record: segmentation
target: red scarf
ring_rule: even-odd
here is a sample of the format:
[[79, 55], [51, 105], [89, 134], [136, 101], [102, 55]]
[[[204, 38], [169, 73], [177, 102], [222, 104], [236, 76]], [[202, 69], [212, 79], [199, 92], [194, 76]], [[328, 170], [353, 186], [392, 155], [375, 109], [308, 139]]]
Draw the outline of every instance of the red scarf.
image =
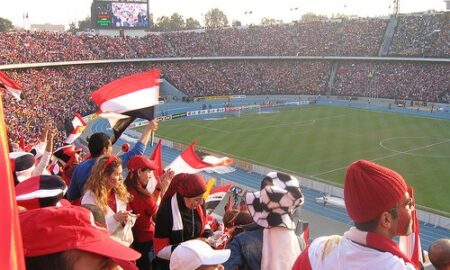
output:
[[402, 259], [405, 263], [409, 263], [415, 266], [416, 269], [422, 269], [417, 265], [400, 250], [397, 244], [397, 243], [392, 240], [375, 233], [371, 232], [368, 232], [367, 235], [365, 244], [361, 243], [359, 244], [362, 244], [370, 248], [371, 248], [384, 252], [388, 252]]

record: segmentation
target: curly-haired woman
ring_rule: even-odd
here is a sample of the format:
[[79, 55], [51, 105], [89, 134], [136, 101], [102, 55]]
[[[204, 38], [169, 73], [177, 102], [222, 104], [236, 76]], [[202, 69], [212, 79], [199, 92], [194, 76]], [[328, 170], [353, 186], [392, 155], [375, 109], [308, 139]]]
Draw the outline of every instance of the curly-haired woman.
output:
[[122, 161], [117, 157], [113, 155], [106, 155], [98, 158], [86, 183], [84, 188], [85, 192], [82, 199], [81, 204], [90, 204], [97, 205], [101, 210], [105, 216], [105, 221], [110, 234], [114, 233], [120, 226], [124, 226], [129, 217], [129, 208], [128, 203], [131, 197], [122, 181]]

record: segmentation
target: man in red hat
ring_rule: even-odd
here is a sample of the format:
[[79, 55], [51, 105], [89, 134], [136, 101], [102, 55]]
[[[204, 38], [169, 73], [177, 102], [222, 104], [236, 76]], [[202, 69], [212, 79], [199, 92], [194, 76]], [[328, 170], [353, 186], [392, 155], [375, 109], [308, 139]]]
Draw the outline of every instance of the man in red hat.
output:
[[407, 269], [420, 269], [420, 265], [412, 261], [409, 256], [402, 252], [392, 239], [396, 236], [406, 236], [412, 233], [414, 201], [411, 197], [404, 179], [401, 175], [390, 169], [369, 161], [360, 160], [351, 164], [347, 169], [344, 186], [344, 200], [349, 217], [353, 220], [354, 226], [342, 236], [330, 236], [320, 237], [313, 241], [311, 245], [300, 254], [292, 269]]
[[19, 216], [22, 232], [23, 246], [27, 270], [50, 269], [82, 270], [115, 269], [137, 269], [133, 262], [141, 256], [138, 252], [119, 243], [109, 237], [108, 232], [104, 229], [99, 227], [93, 222], [93, 218], [89, 210], [75, 206], [65, 206], [61, 207], [48, 207], [30, 210], [23, 212]]

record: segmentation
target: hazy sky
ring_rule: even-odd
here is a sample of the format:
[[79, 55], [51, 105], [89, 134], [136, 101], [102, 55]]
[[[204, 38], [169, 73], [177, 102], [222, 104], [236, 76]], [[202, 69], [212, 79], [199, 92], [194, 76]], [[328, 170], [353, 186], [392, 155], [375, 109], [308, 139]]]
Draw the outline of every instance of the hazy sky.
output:
[[[229, 21], [240, 20], [245, 24], [250, 23], [259, 23], [264, 16], [289, 22], [307, 12], [313, 12], [317, 14], [324, 14], [329, 16], [336, 13], [355, 14], [362, 16], [370, 16], [385, 15], [391, 12], [390, 6], [393, 0], [293, 0], [280, 0], [276, 1], [258, 0], [149, 0], [150, 12], [154, 14], [155, 19], [161, 16], [170, 15], [175, 12], [180, 13], [184, 18], [193, 17], [202, 23], [203, 14], [212, 8], [218, 8], [225, 12]], [[29, 13], [29, 24], [42, 23], [63, 24], [67, 27], [69, 23], [83, 19], [90, 15], [91, 0], [0, 0], [0, 17], [8, 19], [18, 26], [23, 26], [23, 14]], [[439, 11], [445, 9], [444, 0], [400, 0], [400, 12], [404, 13], [434, 9]], [[245, 15], [244, 12], [252, 10], [252, 15]]]

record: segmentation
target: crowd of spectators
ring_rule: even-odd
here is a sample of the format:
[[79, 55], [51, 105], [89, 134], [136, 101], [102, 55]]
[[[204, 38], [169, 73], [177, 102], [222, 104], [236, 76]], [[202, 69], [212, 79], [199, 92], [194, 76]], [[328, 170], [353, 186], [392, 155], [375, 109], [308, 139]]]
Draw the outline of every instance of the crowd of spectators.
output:
[[[215, 30], [160, 33], [154, 33], [141, 37], [118, 37], [87, 35], [74, 35], [69, 33], [29, 32], [5, 32], [1, 34], [0, 45], [0, 64], [15, 64], [22, 63], [109, 59], [124, 59], [158, 57], [233, 56], [315, 56], [337, 55], [348, 56], [377, 56], [389, 20], [372, 18], [366, 19], [302, 22], [289, 24], [262, 26], [251, 26], [244, 28], [231, 28]], [[449, 25], [448, 14], [442, 14], [400, 16], [390, 50], [390, 55], [446, 57], [450, 55], [449, 45]]]
[[365, 96], [378, 97], [403, 100], [408, 99], [432, 102], [437, 102], [448, 103], [448, 99], [447, 94], [449, 90], [450, 81], [448, 75], [448, 66], [444, 64], [431, 64], [391, 63], [379, 64], [367, 63], [361, 63], [357, 64], [344, 64], [339, 67], [336, 74], [336, 79], [331, 92], [333, 95], [352, 96]]
[[52, 62], [67, 61], [86, 60], [101, 59], [94, 51], [90, 49], [88, 44], [81, 38], [69, 33], [31, 32], [2, 32], [0, 35], [0, 64], [7, 64]]
[[231, 62], [196, 62], [137, 64], [92, 65], [16, 70], [7, 72], [8, 76], [14, 80], [21, 83], [26, 98], [22, 101], [18, 101], [9, 95], [5, 95], [4, 104], [6, 111], [5, 117], [10, 129], [9, 137], [13, 141], [18, 141], [24, 133], [28, 135], [27, 141], [32, 144], [36, 143], [45, 123], [49, 121], [60, 131], [56, 136], [56, 142], [62, 142], [65, 137], [64, 130], [64, 123], [73, 118], [73, 113], [79, 113], [85, 115], [94, 112], [96, 108], [91, 101], [90, 94], [105, 84], [121, 77], [153, 68], [161, 69], [162, 76], [177, 87], [191, 96], [226, 95], [237, 94], [317, 94], [324, 93], [326, 80], [328, 76], [328, 64], [318, 62], [298, 63], [270, 62], [266, 61], [253, 63], [248, 63], [243, 61]]
[[[199, 96], [241, 94], [247, 95], [262, 94], [329, 94], [351, 96], [371, 96], [400, 99], [409, 98], [437, 102], [448, 102], [449, 83], [448, 68], [445, 64], [415, 64], [333, 63], [326, 61], [277, 61], [257, 60], [203, 61], [159, 62], [135, 64], [130, 63], [122, 64], [72, 66], [49, 68], [42, 68], [6, 71], [9, 76], [22, 84], [26, 98], [26, 102], [18, 102], [6, 96], [4, 100], [7, 121], [10, 126], [10, 138], [15, 142], [26, 133], [30, 142], [35, 144], [42, 129], [43, 120], [50, 121], [61, 131], [56, 136], [56, 142], [62, 142], [64, 122], [72, 118], [74, 111], [85, 115], [96, 110], [90, 100], [90, 93], [105, 84], [120, 77], [156, 67], [161, 69], [162, 76], [176, 87], [190, 96]], [[0, 64], [110, 59], [127, 59], [153, 57], [229, 56], [289, 56], [298, 55], [311, 56], [334, 55], [372, 56], [377, 54], [388, 20], [380, 19], [358, 19], [356, 20], [302, 22], [291, 24], [186, 32], [156, 33], [141, 37], [117, 37], [41, 32], [2, 32], [0, 40]], [[419, 44], [427, 44], [426, 54], [431, 56], [448, 55], [448, 14], [434, 14], [433, 15], [407, 16], [400, 17], [391, 50], [391, 54], [415, 55]], [[329, 84], [334, 64], [338, 67], [334, 83], [330, 89]]]
[[[237, 94], [251, 95], [260, 94], [300, 94], [323, 95], [329, 93], [328, 84], [331, 67], [331, 63], [314, 61], [300, 62], [270, 61], [201, 61], [197, 62], [188, 61], [182, 62], [139, 64], [126, 63], [122, 64], [75, 66], [18, 70], [6, 72], [12, 79], [22, 83], [26, 100], [18, 102], [7, 94], [4, 99], [4, 105], [6, 109], [6, 120], [10, 127], [10, 139], [17, 142], [23, 134], [27, 134], [29, 143], [36, 143], [45, 122], [51, 121], [60, 132], [56, 136], [56, 142], [62, 142], [64, 137], [64, 123], [72, 119], [75, 112], [85, 115], [94, 112], [96, 108], [91, 101], [90, 94], [105, 84], [121, 77], [154, 68], [159, 68], [164, 78], [190, 96], [230, 95]], [[334, 95], [351, 96], [367, 96], [400, 99], [408, 98], [432, 102], [448, 102], [447, 93], [449, 89], [448, 67], [444, 64], [412, 64], [396, 63], [388, 64], [355, 63], [340, 65], [336, 73], [336, 78], [330, 93]]]
[[393, 42], [390, 49], [390, 55], [409, 56], [447, 57], [450, 57], [450, 17], [448, 12], [443, 14], [424, 14], [409, 16], [401, 16], [398, 21], [397, 30], [394, 35]]
[[224, 56], [288, 56], [303, 55], [307, 56], [338, 55], [375, 56], [382, 41], [384, 30], [387, 24], [387, 20], [379, 19], [360, 19], [356, 20], [302, 22], [291, 24], [264, 26], [251, 26], [247, 28], [232, 28], [216, 30], [161, 33], [153, 33], [143, 37], [118, 37], [87, 35], [74, 35], [69, 33], [29, 32], [13, 32], [3, 33], [0, 42], [0, 64], [8, 64], [84, 60], [162, 57]]

